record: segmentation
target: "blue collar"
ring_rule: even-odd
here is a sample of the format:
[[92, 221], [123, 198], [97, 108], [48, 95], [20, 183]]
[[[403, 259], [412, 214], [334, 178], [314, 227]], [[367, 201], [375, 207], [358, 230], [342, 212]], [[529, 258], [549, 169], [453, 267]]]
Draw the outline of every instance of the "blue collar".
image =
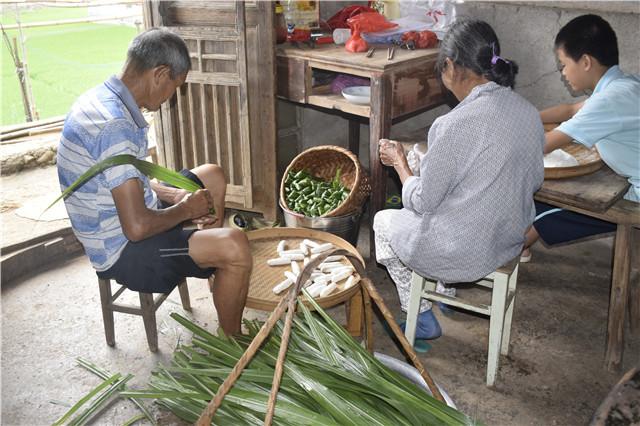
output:
[[620, 69], [618, 65], [614, 65], [607, 70], [600, 79], [594, 89], [593, 93], [596, 93], [602, 90], [611, 82], [619, 78], [624, 76], [624, 73]]
[[146, 128], [148, 125], [138, 106], [129, 90], [120, 79], [115, 76], [111, 76], [104, 84], [110, 90], [119, 97], [129, 111], [135, 122], [139, 128]]

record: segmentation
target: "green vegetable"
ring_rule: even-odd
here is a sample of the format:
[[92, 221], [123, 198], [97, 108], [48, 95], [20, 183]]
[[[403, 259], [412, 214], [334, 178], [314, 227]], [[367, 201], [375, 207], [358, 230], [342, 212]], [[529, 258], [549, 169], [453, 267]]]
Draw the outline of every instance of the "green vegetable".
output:
[[330, 182], [323, 181], [322, 179], [312, 176], [309, 172], [303, 169], [298, 171], [290, 171], [285, 178], [285, 186], [284, 190], [286, 203], [289, 208], [295, 212], [311, 217], [321, 216], [335, 209], [348, 197], [350, 190], [341, 183], [341, 169], [338, 168], [334, 177]]

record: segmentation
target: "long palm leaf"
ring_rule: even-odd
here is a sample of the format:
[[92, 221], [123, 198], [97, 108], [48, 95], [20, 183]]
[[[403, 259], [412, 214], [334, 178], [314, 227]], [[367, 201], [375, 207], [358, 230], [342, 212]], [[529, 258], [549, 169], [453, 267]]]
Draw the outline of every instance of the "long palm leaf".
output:
[[[44, 211], [46, 211], [61, 199], [66, 198], [91, 179], [98, 174], [111, 167], [123, 165], [131, 165], [135, 167], [142, 173], [151, 178], [155, 178], [161, 181], [190, 192], [194, 192], [203, 188], [186, 177], [176, 172], [156, 164], [141, 160], [132, 155], [126, 154], [122, 154], [107, 158], [91, 167], [85, 172], [54, 200]], [[211, 214], [215, 214], [215, 210], [211, 209]]]

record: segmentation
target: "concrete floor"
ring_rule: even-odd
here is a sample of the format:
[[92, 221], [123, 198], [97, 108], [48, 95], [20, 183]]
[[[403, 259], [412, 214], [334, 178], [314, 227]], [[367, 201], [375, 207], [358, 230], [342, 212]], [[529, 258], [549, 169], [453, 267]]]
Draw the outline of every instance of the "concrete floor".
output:
[[[472, 417], [488, 424], [505, 425], [576, 425], [588, 423], [598, 405], [625, 371], [640, 364], [640, 335], [632, 336], [627, 332], [623, 372], [610, 374], [603, 367], [603, 361], [611, 265], [611, 237], [553, 249], [536, 245], [532, 263], [521, 265], [510, 355], [502, 358], [497, 385], [492, 390], [485, 386], [488, 321], [481, 317], [458, 313], [445, 317], [435, 308], [445, 333], [421, 359], [431, 374], [452, 397], [460, 409]], [[149, 352], [141, 318], [120, 314], [115, 317], [116, 346], [112, 349], [105, 344], [96, 277], [87, 259], [83, 255], [2, 286], [2, 413], [0, 423], [4, 425], [49, 425], [100, 381], [95, 376], [76, 365], [76, 357], [83, 357], [110, 371], [135, 374], [130, 387], [143, 388], [155, 366], [169, 361], [176, 343], [190, 338], [168, 315], [174, 311], [183, 313], [177, 292], [173, 293], [157, 312], [160, 351], [156, 354]], [[35, 235], [68, 222], [30, 224], [27, 219], [14, 217], [12, 209], [37, 195], [55, 190], [55, 167], [27, 172], [35, 183], [20, 185], [15, 177], [2, 177], [3, 199], [2, 219], [3, 247], [9, 241]], [[189, 279], [193, 312], [186, 315], [212, 331], [218, 327], [206, 280]], [[398, 319], [402, 318], [394, 286], [383, 269], [369, 264], [368, 273]], [[118, 401], [96, 418], [95, 424], [121, 424], [138, 412], [130, 402]], [[403, 357], [377, 320], [375, 327], [375, 350], [398, 357]], [[361, 230], [358, 248], [366, 258], [368, 252], [368, 225], [366, 217]], [[181, 424], [175, 417], [150, 404], [161, 424]], [[252, 318], [266, 318], [264, 313], [247, 310], [245, 316]], [[489, 293], [481, 288], [467, 290], [488, 299]], [[337, 318], [344, 319], [343, 308], [331, 310]], [[6, 189], [15, 186], [25, 189], [7, 193]]]

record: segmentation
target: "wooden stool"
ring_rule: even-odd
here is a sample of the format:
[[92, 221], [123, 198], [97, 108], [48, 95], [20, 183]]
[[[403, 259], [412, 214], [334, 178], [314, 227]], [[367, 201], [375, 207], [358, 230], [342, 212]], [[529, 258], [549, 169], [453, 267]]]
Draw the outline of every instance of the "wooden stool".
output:
[[[140, 303], [140, 307], [115, 303], [116, 299], [127, 289], [122, 285], [113, 295], [111, 289], [111, 280], [98, 278], [102, 310], [106, 341], [109, 346], [115, 346], [114, 319], [113, 312], [121, 312], [129, 314], [142, 316], [149, 347], [152, 352], [156, 352], [158, 348], [158, 339], [156, 321], [156, 311], [169, 294], [160, 294], [154, 299], [153, 293], [145, 293], [139, 292]], [[190, 311], [191, 309], [188, 289], [186, 279], [178, 285], [182, 305], [185, 310]]]
[[[353, 246], [341, 238], [329, 233], [303, 228], [266, 228], [247, 233], [254, 262], [246, 305], [249, 308], [266, 311], [273, 311], [287, 292], [276, 295], [272, 290], [275, 285], [284, 279], [283, 270], [289, 270], [289, 266], [273, 267], [267, 266], [266, 261], [271, 258], [278, 257], [276, 246], [280, 240], [287, 240], [291, 247], [297, 246], [304, 239], [310, 239], [321, 243], [330, 242], [337, 248], [345, 249], [353, 253], [364, 263], [361, 257]], [[373, 317], [371, 303], [368, 293], [364, 291], [360, 283], [348, 289], [343, 289], [344, 282], [338, 285], [338, 289], [328, 296], [314, 299], [324, 310], [341, 304], [345, 305], [347, 321], [346, 328], [352, 336], [362, 336], [366, 330], [366, 339], [367, 349], [372, 350], [373, 346], [372, 319]]]
[[507, 355], [509, 350], [510, 333], [516, 294], [517, 276], [519, 261], [519, 254], [518, 257], [486, 277], [474, 283], [492, 289], [492, 299], [490, 305], [480, 304], [463, 300], [458, 297], [450, 297], [436, 292], [437, 282], [423, 277], [414, 272], [412, 275], [412, 279], [405, 335], [410, 343], [414, 343], [420, 304], [422, 298], [440, 302], [466, 310], [489, 316], [489, 333], [487, 379], [487, 386], [493, 386], [495, 382], [499, 363], [499, 354]]

